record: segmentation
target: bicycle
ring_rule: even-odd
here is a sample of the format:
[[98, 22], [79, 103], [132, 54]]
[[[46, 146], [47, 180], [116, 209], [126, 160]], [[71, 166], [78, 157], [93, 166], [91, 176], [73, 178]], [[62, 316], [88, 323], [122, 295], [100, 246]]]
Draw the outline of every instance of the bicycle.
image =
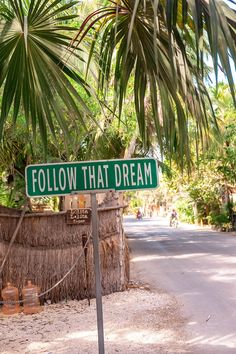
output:
[[174, 218], [171, 218], [170, 221], [170, 227], [172, 227], [177, 228], [178, 226], [178, 220], [175, 216]]

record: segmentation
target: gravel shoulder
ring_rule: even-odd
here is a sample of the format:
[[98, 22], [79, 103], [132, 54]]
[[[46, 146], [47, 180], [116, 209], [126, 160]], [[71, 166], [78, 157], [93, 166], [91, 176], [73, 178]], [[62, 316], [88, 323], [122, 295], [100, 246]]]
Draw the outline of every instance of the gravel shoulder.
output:
[[[111, 294], [103, 297], [104, 337], [106, 354], [129, 354], [133, 353], [140, 354], [162, 354], [193, 353], [188, 347], [185, 328], [186, 320], [182, 317], [180, 306], [175, 297], [161, 290], [151, 289], [149, 285], [144, 283], [140, 279], [133, 262], [131, 262], [131, 281], [126, 291]], [[0, 354], [94, 354], [98, 353], [98, 347], [96, 313], [96, 300], [92, 298], [89, 305], [88, 300], [78, 301], [66, 301], [56, 304], [44, 304], [42, 312], [32, 315], [19, 314], [10, 316], [6, 316], [0, 313]]]
[[[103, 297], [103, 306], [105, 341], [105, 354], [114, 354], [118, 353], [127, 354], [133, 353], [140, 354], [153, 353], [157, 354], [172, 353], [192, 353], [188, 350], [185, 338], [185, 320], [181, 317], [178, 304], [175, 298], [161, 291], [152, 291], [147, 284], [142, 284], [136, 280], [133, 280], [126, 291], [112, 294]], [[93, 354], [98, 353], [96, 317], [96, 302], [93, 298], [89, 307], [87, 300], [62, 302], [58, 304], [45, 305], [41, 313], [30, 315], [19, 314], [11, 316], [0, 315], [0, 354], [12, 354], [16, 353], [25, 354], [31, 353], [38, 354]], [[131, 276], [135, 279], [134, 269]]]

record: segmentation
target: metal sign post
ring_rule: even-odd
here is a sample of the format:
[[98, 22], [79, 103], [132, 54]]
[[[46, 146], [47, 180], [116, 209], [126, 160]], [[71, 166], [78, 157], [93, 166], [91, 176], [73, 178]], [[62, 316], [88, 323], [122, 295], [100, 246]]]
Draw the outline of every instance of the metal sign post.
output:
[[101, 283], [100, 262], [99, 247], [99, 243], [98, 220], [98, 215], [97, 206], [96, 193], [91, 193], [92, 220], [92, 234], [93, 238], [94, 258], [95, 277], [96, 299], [97, 320], [98, 338], [99, 354], [103, 354], [105, 353], [104, 348], [104, 340], [103, 317], [102, 300]]
[[[157, 188], [159, 184], [157, 163], [155, 159], [151, 158], [142, 158], [138, 159], [123, 159], [77, 162], [57, 163], [28, 165], [26, 168], [26, 195], [31, 198], [46, 196], [55, 196], [75, 194], [83, 192], [91, 194], [92, 218], [92, 227], [94, 258], [97, 320], [99, 354], [104, 354], [104, 341], [103, 318], [102, 301], [100, 264], [98, 217], [96, 193], [110, 190], [121, 191], [147, 189], [153, 189]], [[86, 208], [77, 212], [71, 211], [67, 215], [67, 224], [86, 224], [90, 218], [89, 212]]]

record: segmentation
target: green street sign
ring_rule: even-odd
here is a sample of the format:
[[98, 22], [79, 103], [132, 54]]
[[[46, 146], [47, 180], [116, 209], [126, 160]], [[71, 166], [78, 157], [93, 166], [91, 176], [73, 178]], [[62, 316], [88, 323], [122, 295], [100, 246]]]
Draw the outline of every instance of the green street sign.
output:
[[91, 161], [82, 162], [56, 163], [36, 165], [28, 165], [26, 169], [26, 192], [29, 197], [51, 196], [58, 195], [67, 195], [81, 192], [88, 193], [92, 191], [101, 192], [107, 190], [113, 190], [120, 191], [146, 189], [153, 189], [158, 187], [158, 173], [156, 160], [151, 158], [143, 158], [139, 159], [131, 159]]

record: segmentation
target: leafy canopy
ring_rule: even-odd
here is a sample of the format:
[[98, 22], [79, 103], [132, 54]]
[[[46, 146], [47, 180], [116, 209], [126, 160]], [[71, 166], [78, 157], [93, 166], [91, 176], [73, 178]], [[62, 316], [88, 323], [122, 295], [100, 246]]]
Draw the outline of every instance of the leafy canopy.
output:
[[205, 80], [209, 78], [205, 63], [206, 55], [212, 56], [216, 77], [219, 64], [227, 77], [235, 104], [235, 90], [229, 57], [236, 66], [236, 13], [222, 1], [212, 0], [122, 0], [106, 1], [107, 6], [103, 6], [89, 15], [82, 24], [74, 40], [79, 44], [85, 40], [91, 41], [91, 30], [95, 39], [90, 46], [89, 62], [94, 55], [95, 60], [99, 60], [99, 89], [105, 94], [108, 86], [113, 81], [115, 90], [115, 103], [121, 112], [129, 82], [134, 79], [133, 90], [136, 113], [140, 131], [144, 144], [149, 142], [148, 123], [152, 120], [158, 142], [162, 152], [173, 154], [176, 150], [181, 158], [185, 157], [189, 162], [189, 128], [192, 124], [190, 118], [194, 118], [196, 129], [196, 139], [200, 141], [207, 135], [210, 127], [216, 123]]

